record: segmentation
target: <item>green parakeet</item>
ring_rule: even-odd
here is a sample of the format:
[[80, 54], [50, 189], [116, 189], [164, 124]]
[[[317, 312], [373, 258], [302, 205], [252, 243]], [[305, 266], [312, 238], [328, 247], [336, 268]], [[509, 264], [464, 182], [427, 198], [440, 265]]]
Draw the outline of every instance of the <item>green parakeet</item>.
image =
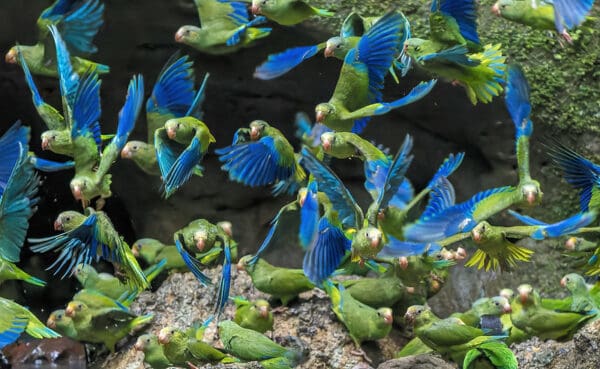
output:
[[[65, 41], [67, 49], [75, 55], [81, 55], [94, 53], [98, 50], [92, 41], [103, 23], [104, 4], [97, 0], [84, 1], [70, 0], [57, 0], [42, 12], [37, 20], [38, 36], [38, 42], [34, 45], [29, 46], [21, 45], [13, 46], [5, 56], [5, 62], [14, 64], [18, 63], [18, 53], [21, 52], [29, 67], [33, 73], [53, 77], [58, 77], [57, 68], [58, 60], [48, 26], [54, 26], [59, 30]], [[109, 67], [73, 55], [70, 60], [76, 72], [80, 74], [90, 71], [98, 73], [109, 73]]]
[[7, 261], [0, 257], [0, 286], [4, 281], [11, 280], [21, 280], [25, 282], [33, 285], [42, 287], [46, 285], [46, 282], [30, 275], [28, 273], [21, 269], [13, 263]]
[[49, 316], [47, 320], [46, 325], [57, 332], [72, 339], [77, 339], [77, 332], [75, 329], [74, 324], [71, 318], [67, 316], [64, 309], [60, 309], [52, 312]]
[[163, 348], [159, 343], [156, 335], [152, 334], [145, 334], [140, 336], [139, 336], [134, 346], [135, 349], [144, 353], [144, 362], [149, 365], [153, 369], [166, 369], [173, 366], [173, 365], [166, 357], [164, 353]]
[[0, 297], [0, 316], [2, 317], [0, 321], [0, 349], [16, 341], [22, 332], [25, 332], [31, 336], [38, 339], [45, 338], [53, 338], [60, 337], [60, 334], [47, 327], [32, 313], [24, 307], [10, 300]]
[[238, 270], [245, 270], [250, 276], [254, 285], [258, 290], [268, 294], [277, 299], [281, 300], [282, 304], [286, 305], [299, 294], [306, 291], [312, 290], [314, 286], [304, 274], [303, 270], [277, 267], [270, 264], [263, 259], [259, 259], [253, 264], [248, 263], [252, 259], [252, 255], [246, 255], [240, 259], [237, 265]]
[[174, 245], [166, 245], [157, 240], [149, 238], [143, 238], [134, 242], [131, 248], [134, 256], [138, 258], [142, 258], [147, 264], [153, 264], [161, 260], [166, 259], [165, 269], [170, 270], [172, 269], [177, 270], [185, 270], [186, 266], [184, 261]]
[[331, 17], [335, 13], [314, 7], [301, 0], [252, 0], [252, 5], [251, 10], [253, 15], [263, 15], [270, 20], [282, 25], [289, 26], [297, 24], [313, 16], [318, 16]]
[[284, 358], [288, 360], [289, 364], [288, 368], [294, 368], [302, 359], [302, 352], [281, 346], [271, 340], [261, 333], [255, 331], [250, 329], [243, 328], [231, 320], [220, 321], [218, 327], [219, 337], [226, 351], [232, 355], [242, 360], [252, 361], [257, 360], [264, 360], [276, 358]]
[[543, 306], [539, 294], [529, 285], [521, 285], [518, 289], [519, 295], [515, 300], [515, 304], [518, 308], [513, 310], [511, 314], [511, 319], [514, 325], [520, 329], [531, 335], [538, 336], [541, 340], [550, 339], [558, 340], [565, 339], [569, 339], [575, 332], [578, 328], [597, 315], [597, 312], [591, 313], [583, 313], [551, 310]]
[[501, 321], [501, 316], [511, 312], [512, 310], [509, 300], [501, 295], [489, 298], [480, 298], [473, 303], [471, 309], [462, 313], [455, 313], [450, 316], [458, 318], [467, 325], [485, 330], [488, 335], [501, 335], [503, 331], [503, 325]]
[[570, 308], [571, 311], [578, 312], [588, 312], [592, 311], [597, 312], [600, 310], [595, 300], [590, 293], [590, 288], [586, 283], [584, 279], [581, 275], [574, 273], [570, 273], [563, 277], [560, 282], [561, 286], [568, 289], [572, 296], [572, 302]]
[[244, 328], [251, 329], [264, 334], [265, 332], [273, 329], [273, 314], [270, 310], [270, 305], [267, 300], [260, 299], [253, 301], [249, 301], [240, 295], [232, 298], [236, 306], [236, 310], [234, 318], [234, 322]]
[[189, 25], [182, 26], [175, 34], [175, 41], [192, 47], [202, 52], [216, 55], [229, 53], [239, 50], [240, 48], [252, 46], [256, 40], [266, 37], [270, 34], [272, 28], [257, 28], [252, 26], [266, 22], [265, 17], [258, 17], [252, 20], [249, 19], [247, 6], [244, 2], [221, 0], [194, 0], [199, 15], [200, 27]]
[[209, 74], [207, 73], [197, 92], [194, 88], [194, 73], [193, 64], [186, 55], [180, 57], [180, 53], [176, 52], [169, 59], [163, 67], [154, 85], [152, 92], [146, 103], [147, 141], [128, 141], [121, 151], [121, 157], [132, 160], [146, 173], [152, 175], [162, 175], [158, 164], [155, 146], [155, 130], [163, 128], [168, 120], [175, 118], [192, 117], [202, 119], [203, 113], [201, 108], [205, 97], [205, 90]]
[[404, 50], [414, 61], [416, 65], [434, 75], [464, 87], [470, 101], [474, 105], [478, 102], [489, 103], [494, 96], [498, 96], [502, 90], [503, 78], [505, 66], [504, 62], [505, 58], [500, 51], [500, 45], [485, 45], [482, 49], [477, 32], [476, 19], [476, 6], [474, 0], [433, 0], [429, 20], [430, 28], [429, 39], [417, 38], [410, 38], [404, 44]]
[[485, 342], [478, 345], [475, 348], [468, 351], [462, 365], [462, 369], [518, 369], [518, 362], [513, 352], [509, 349], [505, 343], [492, 341], [490, 342]]
[[165, 327], [158, 333], [158, 341], [162, 346], [165, 357], [173, 364], [179, 366], [185, 366], [187, 362], [196, 363], [234, 362], [235, 360], [219, 350], [204, 342], [194, 337], [190, 337], [183, 331], [170, 327]]
[[95, 343], [102, 343], [112, 352], [114, 352], [116, 344], [135, 329], [148, 323], [154, 318], [153, 314], [138, 316], [129, 311], [118, 308], [106, 308], [92, 309], [82, 302], [76, 301], [72, 301], [66, 307], [65, 314], [72, 319], [77, 336], [77, 340]]
[[424, 354], [433, 352], [433, 349], [423, 343], [419, 337], [415, 337], [407, 343], [394, 357], [399, 358], [411, 356]]
[[63, 277], [72, 272], [78, 263], [89, 264], [93, 261], [102, 258], [117, 265], [126, 276], [128, 284], [140, 290], [146, 289], [149, 284], [129, 246], [118, 233], [106, 213], [87, 208], [85, 215], [75, 211], [67, 211], [60, 213], [54, 223], [55, 230], [64, 232], [58, 235], [39, 239], [29, 239], [30, 243], [35, 244], [30, 248], [35, 252], [60, 251], [58, 258], [48, 269], [55, 269], [55, 274], [64, 270]]
[[[216, 247], [223, 248], [226, 244], [231, 248], [232, 258], [237, 260], [237, 243], [232, 237], [232, 231], [230, 222], [221, 222], [214, 224], [205, 219], [197, 219], [192, 221], [185, 227], [174, 232], [174, 239], [177, 239], [180, 234], [183, 238], [184, 246], [192, 250], [196, 248], [199, 253], [207, 253]], [[212, 258], [215, 258], [221, 253], [219, 252]]]
[[338, 318], [347, 328], [350, 336], [359, 350], [362, 342], [381, 339], [387, 336], [391, 330], [393, 321], [392, 309], [386, 307], [384, 308], [375, 309], [357, 300], [340, 284], [339, 289], [329, 280], [324, 283], [324, 287], [332, 302], [332, 309]]
[[378, 308], [394, 306], [408, 292], [401, 279], [398, 278], [392, 270], [378, 278], [362, 278], [342, 281], [341, 284], [345, 289], [353, 298], [362, 303], [374, 308]]
[[563, 39], [569, 43], [573, 41], [568, 31], [584, 22], [592, 8], [594, 0], [555, 0], [551, 1], [543, 0], [498, 0], [492, 7], [492, 12], [496, 15], [515, 22], [529, 26], [535, 29], [546, 30], [555, 30]]

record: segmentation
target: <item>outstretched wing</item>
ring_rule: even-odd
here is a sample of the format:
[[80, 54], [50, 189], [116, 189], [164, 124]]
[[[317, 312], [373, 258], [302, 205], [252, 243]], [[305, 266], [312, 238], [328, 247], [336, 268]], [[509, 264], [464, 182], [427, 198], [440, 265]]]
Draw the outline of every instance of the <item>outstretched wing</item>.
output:
[[247, 5], [242, 2], [238, 2], [229, 0], [194, 0], [197, 8], [201, 26], [203, 28], [228, 29], [234, 29], [248, 22], [249, 17], [248, 12]]
[[100, 160], [101, 131], [100, 133], [99, 119], [101, 114], [100, 91], [101, 82], [95, 72], [84, 76], [78, 86], [77, 92], [74, 101], [72, 115], [71, 138], [73, 143], [75, 167], [76, 172], [91, 170]]

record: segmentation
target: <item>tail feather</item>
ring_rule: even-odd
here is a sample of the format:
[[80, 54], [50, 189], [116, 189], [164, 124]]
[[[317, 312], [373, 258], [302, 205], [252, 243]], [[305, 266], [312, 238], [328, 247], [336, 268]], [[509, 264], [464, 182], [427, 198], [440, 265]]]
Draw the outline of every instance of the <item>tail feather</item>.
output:
[[506, 57], [502, 55], [500, 48], [501, 44], [491, 45], [489, 44], [484, 46], [483, 52], [470, 55], [471, 59], [479, 60], [480, 64], [476, 66], [470, 67], [472, 72], [473, 80], [468, 81], [464, 81], [468, 96], [474, 106], [479, 101], [484, 103], [488, 103], [492, 101], [493, 97], [498, 96], [503, 90], [504, 77], [506, 66], [505, 61]]
[[148, 323], [154, 318], [154, 314], [150, 313], [142, 316], [137, 317], [131, 321], [129, 325], [130, 329], [131, 330], [144, 325]]

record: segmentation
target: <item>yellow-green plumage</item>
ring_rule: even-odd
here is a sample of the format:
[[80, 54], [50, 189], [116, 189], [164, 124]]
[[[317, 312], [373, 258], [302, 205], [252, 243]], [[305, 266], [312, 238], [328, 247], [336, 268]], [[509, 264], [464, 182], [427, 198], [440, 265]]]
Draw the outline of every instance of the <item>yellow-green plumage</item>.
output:
[[233, 300], [236, 306], [236, 310], [233, 321], [237, 324], [244, 328], [251, 329], [264, 334], [265, 332], [273, 329], [273, 314], [270, 310], [269, 302], [261, 299], [253, 301], [249, 301], [240, 296], [233, 298]]
[[156, 335], [152, 334], [143, 334], [145, 335], [139, 336], [134, 346], [135, 349], [144, 353], [144, 362], [149, 365], [153, 369], [166, 369], [173, 366], [169, 361], [164, 354], [162, 346], [158, 342]]
[[0, 331], [3, 335], [7, 330], [14, 330], [18, 334], [23, 331], [35, 338], [53, 338], [60, 337], [60, 334], [47, 327], [32, 313], [24, 307], [10, 300], [0, 297], [0, 316], [2, 317], [0, 320]]

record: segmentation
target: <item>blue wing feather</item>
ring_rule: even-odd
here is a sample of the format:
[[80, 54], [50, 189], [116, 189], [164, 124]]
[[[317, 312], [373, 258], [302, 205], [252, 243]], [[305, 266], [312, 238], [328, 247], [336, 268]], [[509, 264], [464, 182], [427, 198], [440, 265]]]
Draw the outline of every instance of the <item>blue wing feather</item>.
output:
[[247, 22], [249, 18], [247, 5], [242, 2], [233, 1], [229, 0], [216, 0], [220, 2], [228, 4], [231, 8], [231, 12], [228, 14], [229, 18], [239, 25], [243, 24]]
[[45, 19], [51, 19], [58, 16], [63, 16], [67, 13], [72, 10], [73, 6], [80, 0], [58, 0], [48, 8], [41, 13], [40, 18]]
[[231, 254], [229, 245], [225, 245], [224, 250], [224, 262], [222, 270], [221, 280], [219, 286], [217, 294], [218, 298], [214, 309], [217, 320], [229, 298], [229, 294], [231, 281]]
[[313, 243], [309, 248], [306, 253], [303, 260], [303, 271], [310, 281], [319, 286], [328, 278], [332, 275], [341, 262], [345, 254], [350, 248], [351, 242], [345, 237], [343, 232], [328, 221], [326, 217], [322, 217], [318, 225], [318, 233]]
[[201, 120], [203, 117], [202, 105], [205, 99], [207, 82], [210, 75], [209, 73], [206, 73], [202, 83], [199, 88], [189, 108], [185, 114], [187, 116], [191, 116], [197, 119]]
[[226, 41], [226, 46], [232, 46], [238, 44], [242, 39], [246, 32], [248, 28], [253, 26], [265, 23], [268, 19], [263, 16], [258, 16], [250, 21], [244, 21], [245, 24], [240, 25], [239, 29], [228, 39]]
[[413, 143], [412, 139], [410, 135], [406, 135], [405, 139], [396, 156], [392, 162], [388, 171], [384, 185], [380, 192], [377, 201], [378, 205], [378, 209], [383, 209], [387, 207], [390, 201], [397, 192], [400, 186], [403, 182], [405, 178], [405, 175], [409, 167], [412, 162], [413, 156], [409, 154], [412, 149]]
[[[0, 349], [2, 349], [6, 346], [16, 341], [23, 332], [27, 326], [28, 322], [28, 318], [25, 316], [15, 316], [10, 318], [11, 320], [9, 328], [1, 332], [0, 333]], [[9, 317], [5, 317], [5, 319]]]
[[558, 32], [562, 33], [565, 27], [569, 30], [577, 26], [585, 21], [587, 14], [591, 11], [594, 1], [595, 0], [554, 0], [553, 2], [555, 19], [555, 26]]
[[[57, 28], [53, 24], [49, 28], [54, 40], [56, 50], [57, 66], [59, 77], [61, 91], [61, 95], [67, 102], [69, 109], [74, 106], [75, 95], [77, 94], [79, 80], [79, 76], [73, 70], [70, 60], [70, 55], [66, 45], [62, 37]], [[66, 118], [68, 116], [67, 112], [63, 112]]]
[[380, 103], [380, 106], [375, 110], [374, 115], [381, 115], [386, 113], [392, 110], [412, 103], [419, 100], [427, 95], [433, 88], [436, 85], [437, 81], [436, 79], [425, 82], [421, 82], [411, 90], [408, 94], [401, 98], [392, 102], [386, 103]]
[[45, 103], [38, 90], [31, 73], [27, 63], [22, 54], [18, 46], [17, 46], [19, 62], [23, 70], [25, 75], [25, 79], [29, 89], [32, 94], [32, 99], [35, 106], [38, 107], [45, 104]]
[[191, 105], [194, 98], [194, 75], [193, 64], [187, 55], [179, 57], [179, 51], [171, 56], [161, 71], [153, 88], [152, 93], [146, 104], [146, 112], [164, 112], [173, 114], [176, 117], [183, 117]]
[[30, 127], [22, 126], [21, 121], [16, 121], [0, 138], [0, 196], [2, 195], [16, 164], [21, 156], [22, 149], [27, 150], [30, 133]]
[[441, 246], [435, 243], [420, 243], [405, 241], [401, 241], [391, 236], [388, 236], [388, 241], [380, 252], [377, 256], [380, 257], [398, 257], [416, 255], [421, 255], [425, 253], [432, 253], [437, 252], [441, 250]]
[[101, 132], [99, 122], [101, 113], [100, 90], [101, 83], [96, 73], [91, 73], [84, 76], [78, 86], [72, 109], [72, 122], [71, 135], [73, 139], [82, 136], [91, 135], [96, 143], [98, 150], [100, 150], [101, 144]]
[[134, 127], [143, 103], [144, 97], [144, 85], [143, 76], [138, 74], [132, 78], [129, 84], [125, 103], [119, 112], [117, 131], [115, 136], [110, 143], [116, 145], [118, 152], [122, 149], [126, 143], [129, 136]]
[[36, 169], [45, 172], [57, 172], [59, 171], [73, 169], [75, 165], [75, 161], [57, 162], [33, 156], [32, 155], [29, 159], [35, 168]]
[[202, 158], [202, 149], [200, 141], [197, 137], [194, 137], [188, 146], [175, 160], [165, 176], [163, 176], [164, 191], [163, 194], [166, 199], [171, 195], [191, 177], [196, 167]]
[[514, 217], [521, 222], [527, 225], [541, 226], [545, 226], [549, 224], [529, 216], [523, 215], [512, 210], [509, 210], [508, 213], [512, 216]]
[[436, 185], [438, 181], [441, 177], [449, 177], [461, 164], [464, 157], [464, 152], [461, 152], [455, 155], [451, 154], [447, 157], [429, 182], [427, 186], [428, 189], [432, 189]]
[[471, 41], [479, 45], [480, 41], [477, 32], [477, 26], [476, 22], [477, 18], [476, 5], [474, 0], [433, 0], [431, 8], [431, 12], [441, 11], [442, 13], [455, 19], [459, 27], [461, 35], [467, 40]]
[[507, 78], [505, 98], [505, 103], [513, 121], [516, 129], [516, 137], [517, 141], [521, 136], [531, 136], [533, 129], [533, 125], [529, 117], [531, 112], [530, 97], [530, 89], [526, 79], [520, 67], [516, 65], [509, 65]]
[[538, 240], [542, 240], [546, 238], [554, 238], [576, 232], [580, 228], [585, 227], [596, 219], [596, 214], [593, 210], [592, 212], [579, 213], [566, 219], [555, 223], [542, 226], [530, 236], [533, 239]]
[[175, 239], [175, 243], [177, 250], [190, 270], [201, 284], [205, 286], [213, 284], [209, 277], [204, 274], [200, 269], [204, 266], [198, 260], [193, 257], [184, 249], [182, 245], [182, 241], [178, 239]]
[[263, 80], [268, 80], [276, 78], [288, 72], [306, 60], [317, 54], [322, 48], [317, 45], [305, 46], [291, 48], [276, 54], [270, 54], [267, 60], [255, 69], [254, 77]]
[[91, 0], [85, 2], [77, 9], [65, 17], [61, 25], [61, 30], [65, 41], [70, 51], [74, 53], [93, 53], [97, 51], [97, 47], [91, 42], [99, 30], [103, 23], [104, 4], [97, 0]]
[[317, 181], [311, 181], [308, 186], [306, 196], [301, 208], [300, 215], [300, 226], [299, 237], [301, 246], [305, 249], [312, 243], [318, 232], [319, 216], [319, 206], [317, 192]]

